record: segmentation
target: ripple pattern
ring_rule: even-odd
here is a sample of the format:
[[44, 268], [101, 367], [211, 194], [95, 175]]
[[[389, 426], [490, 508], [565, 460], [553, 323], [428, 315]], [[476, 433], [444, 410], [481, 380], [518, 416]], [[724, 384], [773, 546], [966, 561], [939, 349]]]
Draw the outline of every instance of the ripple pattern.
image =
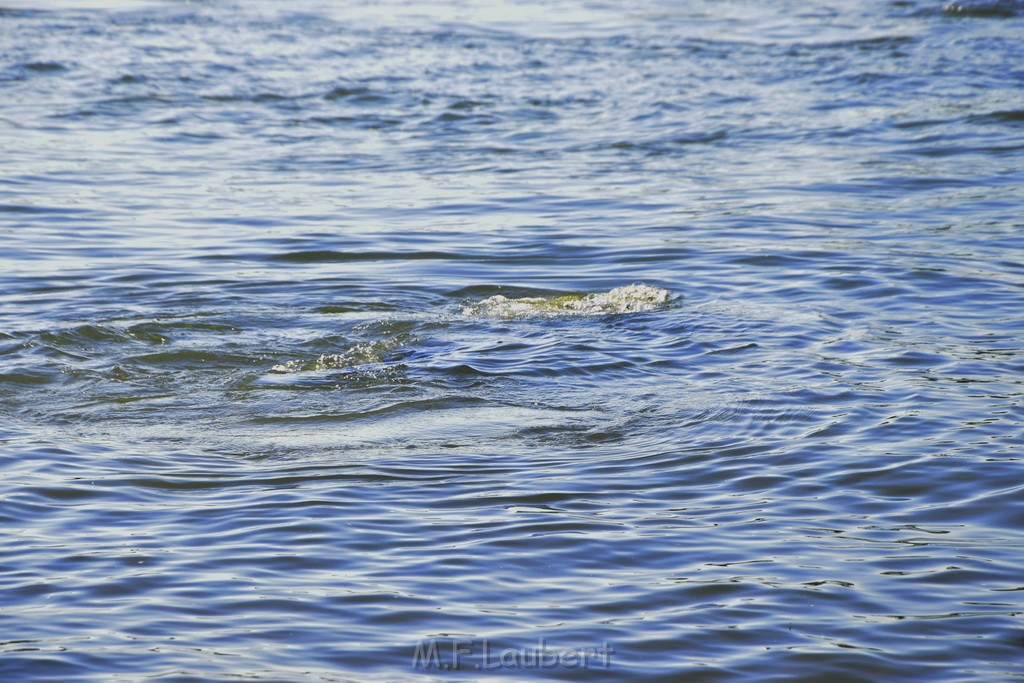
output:
[[1024, 319], [1021, 2], [605, 2], [214, 2], [14, 0], [0, 7], [0, 150], [0, 525], [1, 679], [100, 681], [757, 680], [1002, 681], [1022, 676], [1024, 592]]

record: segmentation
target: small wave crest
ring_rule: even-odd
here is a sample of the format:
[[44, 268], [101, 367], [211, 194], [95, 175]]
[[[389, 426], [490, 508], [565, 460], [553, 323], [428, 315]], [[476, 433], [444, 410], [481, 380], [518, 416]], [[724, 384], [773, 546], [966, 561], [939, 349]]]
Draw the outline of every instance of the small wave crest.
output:
[[382, 363], [390, 356], [401, 343], [401, 339], [387, 339], [379, 341], [357, 344], [343, 353], [335, 354], [323, 354], [315, 359], [298, 359], [275, 365], [269, 370], [273, 373], [285, 374], [299, 372], [321, 372]]
[[618, 314], [654, 310], [668, 301], [670, 294], [668, 290], [655, 286], [640, 284], [632, 284], [600, 293], [563, 295], [552, 297], [530, 297], [511, 299], [502, 295], [495, 295], [463, 308], [462, 313], [466, 315], [481, 315], [501, 317], [515, 317]]

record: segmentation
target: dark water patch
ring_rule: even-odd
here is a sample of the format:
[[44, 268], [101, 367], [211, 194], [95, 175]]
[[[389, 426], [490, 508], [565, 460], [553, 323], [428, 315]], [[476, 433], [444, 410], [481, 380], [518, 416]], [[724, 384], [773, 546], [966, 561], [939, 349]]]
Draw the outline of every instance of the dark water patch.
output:
[[906, 150], [909, 154], [926, 157], [949, 157], [963, 155], [992, 155], [997, 156], [1007, 154], [1012, 155], [1024, 148], [1024, 144], [990, 145], [917, 145], [912, 149]]
[[491, 102], [471, 99], [465, 99], [454, 102], [447, 107], [451, 110], [458, 111], [471, 111], [479, 108], [488, 106], [492, 104]]
[[[875, 86], [889, 82], [898, 82], [902, 81], [901, 77], [894, 74], [874, 72], [864, 72], [862, 73], [848, 74], [822, 79], [821, 84], [837, 85], [848, 84], [856, 86], [870, 85]], [[825, 110], [850, 106], [864, 106], [868, 103], [862, 101], [858, 102], [830, 103], [815, 106], [815, 110]]]
[[339, 86], [334, 88], [323, 97], [326, 101], [342, 100], [351, 101], [357, 103], [372, 103], [385, 101], [389, 98], [374, 92], [370, 88], [363, 86], [353, 86], [349, 87]]
[[104, 325], [84, 325], [73, 329], [56, 332], [45, 332], [39, 335], [38, 341], [55, 349], [75, 349], [85, 351], [93, 350], [103, 345], [150, 344], [160, 345], [168, 341], [165, 336], [151, 332], [143, 328], [129, 329], [115, 327]]
[[946, 125], [952, 122], [948, 119], [913, 119], [915, 120], [899, 121], [895, 121], [890, 124], [893, 128], [900, 129], [911, 129], [929, 127], [939, 125]]
[[290, 263], [328, 263], [358, 261], [421, 260], [458, 260], [470, 257], [461, 254], [438, 252], [343, 252], [323, 250], [325, 251], [302, 251], [270, 256], [266, 260]]
[[139, 364], [151, 369], [180, 368], [184, 369], [221, 367], [234, 369], [242, 365], [255, 365], [259, 359], [246, 353], [242, 354], [229, 353], [215, 350], [197, 349], [178, 349], [178, 350], [129, 356], [125, 360], [130, 363]]
[[884, 35], [875, 37], [836, 41], [785, 43], [785, 56], [792, 58], [812, 58], [819, 59], [825, 56], [840, 55], [848, 61], [862, 57], [859, 53], [866, 53], [871, 56], [878, 52], [885, 52], [887, 57], [894, 58], [908, 57], [908, 51], [912, 50], [920, 42], [919, 38], [913, 35]]
[[25, 205], [19, 204], [0, 204], [0, 212], [9, 213], [18, 213], [31, 214], [40, 213], [63, 214], [78, 214], [81, 210], [52, 206]]
[[30, 62], [32, 63], [23, 64], [22, 68], [27, 71], [42, 73], [48, 73], [64, 71], [68, 69], [65, 65], [58, 62]]
[[177, 104], [172, 100], [159, 95], [136, 95], [134, 96], [128, 96], [112, 98], [96, 101], [94, 104], [96, 113], [111, 114], [122, 109], [140, 109], [149, 110], [151, 106], [165, 105], [170, 104]]
[[332, 126], [335, 125], [355, 123], [366, 123], [366, 117], [343, 116], [315, 116], [306, 121], [296, 120], [290, 123], [294, 125], [302, 126], [309, 122], [317, 124]]
[[1024, 110], [1009, 110], [1005, 111], [997, 111], [986, 114], [982, 114], [969, 116], [966, 120], [971, 123], [988, 124], [1005, 124], [1016, 125], [1024, 123]]
[[391, 312], [397, 310], [394, 305], [383, 302], [372, 302], [353, 301], [349, 302], [337, 302], [320, 306], [314, 309], [315, 312], [330, 315], [363, 312]]
[[942, 6], [942, 12], [948, 15], [972, 18], [1011, 18], [1019, 16], [1024, 10], [1024, 4], [1016, 0], [998, 0], [994, 2], [966, 3], [949, 3]]
[[145, 83], [149, 80], [145, 75], [137, 74], [125, 74], [112, 80], [112, 83], [129, 85]]
[[25, 368], [18, 370], [9, 367], [7, 372], [0, 373], [0, 382], [9, 385], [26, 385], [28, 386], [49, 384], [60, 381], [61, 377], [59, 371], [49, 370], [42, 368]]

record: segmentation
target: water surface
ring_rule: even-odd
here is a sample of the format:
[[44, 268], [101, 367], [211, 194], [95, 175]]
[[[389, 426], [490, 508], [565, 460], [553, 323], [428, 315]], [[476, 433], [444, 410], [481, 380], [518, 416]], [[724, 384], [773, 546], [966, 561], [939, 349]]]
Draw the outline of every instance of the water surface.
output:
[[[0, 8], [0, 516], [2, 521], [0, 674], [7, 680], [183, 681], [554, 680], [1002, 680], [1024, 676], [1024, 483], [1024, 143], [1024, 4], [901, 2], [369, 2], [6, 2]], [[483, 650], [534, 649], [541, 642], [559, 650], [611, 647], [606, 663], [485, 666]], [[457, 671], [413, 661], [421, 643], [468, 647]], [[657, 294], [624, 306], [619, 294], [633, 284]]]

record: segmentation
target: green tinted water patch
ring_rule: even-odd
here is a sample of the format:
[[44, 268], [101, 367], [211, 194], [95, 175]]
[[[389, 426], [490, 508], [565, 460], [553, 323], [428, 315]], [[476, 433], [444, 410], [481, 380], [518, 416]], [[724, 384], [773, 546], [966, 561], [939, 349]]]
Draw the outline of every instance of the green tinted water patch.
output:
[[391, 312], [397, 309], [393, 306], [386, 303], [373, 301], [373, 302], [344, 301], [346, 302], [337, 302], [320, 306], [314, 309], [315, 313], [334, 315], [352, 313], [377, 312]]
[[67, 329], [52, 331], [45, 331], [39, 334], [38, 341], [57, 349], [95, 350], [102, 345], [147, 344], [157, 345], [167, 343], [167, 337], [139, 326], [127, 328], [112, 324], [90, 323]]

